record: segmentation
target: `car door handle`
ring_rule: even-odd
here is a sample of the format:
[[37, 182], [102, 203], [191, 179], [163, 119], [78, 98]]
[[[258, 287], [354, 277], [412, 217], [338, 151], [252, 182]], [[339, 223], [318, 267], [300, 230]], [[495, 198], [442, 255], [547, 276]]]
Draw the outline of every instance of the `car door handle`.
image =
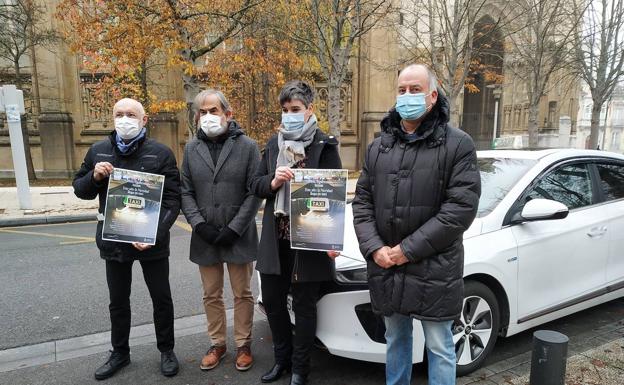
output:
[[606, 226], [602, 226], [600, 227], [595, 227], [591, 229], [590, 230], [587, 234], [590, 238], [596, 238], [604, 235], [607, 231], [607, 227]]

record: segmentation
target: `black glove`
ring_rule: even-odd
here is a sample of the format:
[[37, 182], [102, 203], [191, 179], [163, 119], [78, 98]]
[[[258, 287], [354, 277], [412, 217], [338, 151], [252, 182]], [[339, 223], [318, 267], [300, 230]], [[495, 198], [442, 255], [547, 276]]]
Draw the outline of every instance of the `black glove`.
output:
[[234, 231], [227, 226], [219, 233], [214, 243], [217, 245], [222, 246], [229, 246], [233, 244], [239, 237], [239, 235]]
[[220, 233], [218, 229], [213, 225], [209, 224], [205, 222], [201, 222], [195, 226], [195, 232], [206, 242], [211, 244], [214, 243]]

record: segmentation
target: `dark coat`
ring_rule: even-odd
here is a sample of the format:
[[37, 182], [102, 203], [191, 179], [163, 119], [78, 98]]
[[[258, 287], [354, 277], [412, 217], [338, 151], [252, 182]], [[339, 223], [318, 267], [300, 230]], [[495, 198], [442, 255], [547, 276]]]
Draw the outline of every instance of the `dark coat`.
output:
[[229, 135], [223, 145], [215, 166], [208, 145], [204, 140], [197, 138], [186, 144], [182, 168], [182, 210], [187, 220], [194, 229], [198, 223], [204, 222], [214, 225], [220, 230], [227, 226], [240, 236], [231, 246], [218, 246], [205, 242], [194, 230], [191, 237], [190, 260], [203, 266], [226, 262], [238, 264], [249, 263], [256, 259], [258, 240], [255, 217], [261, 202], [249, 189], [249, 185], [260, 160], [260, 153], [255, 141], [246, 136], [235, 121], [230, 121], [228, 128]]
[[[275, 193], [271, 189], [270, 184], [275, 175], [277, 157], [279, 152], [277, 135], [274, 135], [268, 142], [263, 152], [262, 159], [251, 184], [251, 188], [255, 195], [266, 200], [263, 218], [263, 224], [256, 269], [263, 274], [282, 274], [278, 252], [278, 243], [277, 224], [274, 212]], [[292, 278], [292, 282], [301, 282], [324, 281], [333, 279], [334, 273], [334, 263], [325, 252], [304, 250], [296, 250]], [[306, 159], [302, 167], [316, 169], [340, 169], [342, 165], [338, 150], [338, 141], [333, 137], [328, 136], [318, 129], [312, 142], [306, 149]]]
[[[481, 187], [474, 143], [468, 134], [448, 125], [448, 101], [440, 94], [437, 103], [418, 129], [415, 137], [408, 137], [401, 127], [401, 118], [394, 109], [381, 122], [381, 134], [368, 148], [364, 166], [356, 187], [355, 198], [353, 202], [354, 224], [361, 251], [367, 261], [370, 293], [373, 309], [378, 313], [389, 315], [395, 312], [424, 320], [452, 320], [460, 315], [463, 297], [463, 250], [462, 235], [476, 217]], [[385, 245], [392, 247], [398, 244], [410, 262], [384, 270], [375, 263], [372, 257], [373, 252]]]
[[132, 244], [101, 240], [103, 221], [98, 221], [96, 232], [96, 243], [100, 251], [100, 255], [103, 259], [124, 262], [135, 260], [152, 260], [168, 257], [170, 253], [169, 246], [170, 239], [169, 230], [178, 217], [180, 209], [180, 179], [175, 157], [170, 148], [152, 139], [145, 138], [138, 141], [125, 154], [120, 152], [115, 143], [117, 134], [113, 131], [109, 137], [92, 145], [86, 155], [80, 169], [76, 174], [73, 181], [74, 192], [77, 197], [88, 200], [94, 199], [99, 196], [99, 212], [103, 214], [105, 209], [108, 184], [108, 178], [98, 183], [93, 178], [93, 172], [96, 162], [109, 162], [115, 167], [162, 175], [165, 177], [156, 242], [154, 246], [144, 251], [137, 251]]

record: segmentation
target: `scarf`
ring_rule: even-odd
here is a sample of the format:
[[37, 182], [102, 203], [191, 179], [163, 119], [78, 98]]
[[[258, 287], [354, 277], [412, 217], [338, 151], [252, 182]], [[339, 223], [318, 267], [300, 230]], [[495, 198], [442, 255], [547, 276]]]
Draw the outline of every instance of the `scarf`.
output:
[[119, 135], [116, 135], [116, 143], [117, 147], [121, 153], [125, 154], [126, 153], [132, 148], [132, 146], [146, 135], [146, 129], [147, 128], [143, 127], [140, 133], [128, 143], [126, 144], [123, 140]]
[[[276, 167], [280, 167], [284, 166], [291, 167], [305, 158], [305, 148], [311, 144], [318, 128], [316, 115], [312, 114], [304, 126], [301, 130], [287, 131], [281, 127], [278, 136], [278, 144], [279, 150]], [[274, 208], [274, 216], [288, 216], [290, 213], [290, 183], [284, 183], [277, 191]]]

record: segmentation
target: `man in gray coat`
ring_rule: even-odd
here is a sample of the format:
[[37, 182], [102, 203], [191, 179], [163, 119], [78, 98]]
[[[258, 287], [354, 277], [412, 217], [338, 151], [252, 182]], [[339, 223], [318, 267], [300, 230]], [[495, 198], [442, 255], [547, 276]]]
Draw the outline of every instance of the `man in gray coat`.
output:
[[256, 258], [258, 240], [255, 217], [261, 202], [249, 189], [251, 179], [260, 160], [260, 153], [255, 142], [244, 134], [237, 122], [232, 119], [232, 110], [226, 98], [219, 90], [204, 90], [194, 99], [195, 117], [198, 136], [186, 145], [182, 169], [182, 211], [193, 229], [190, 250], [190, 260], [198, 264], [203, 286], [203, 301], [208, 323], [208, 333], [211, 339], [211, 347], [201, 361], [200, 369], [207, 370], [215, 368], [226, 354], [226, 317], [223, 299], [223, 264], [227, 264], [231, 287], [234, 295], [234, 337], [237, 348], [236, 369], [246, 371], [254, 364], [250, 349], [253, 320], [254, 302], [250, 286], [253, 269], [253, 262]]

